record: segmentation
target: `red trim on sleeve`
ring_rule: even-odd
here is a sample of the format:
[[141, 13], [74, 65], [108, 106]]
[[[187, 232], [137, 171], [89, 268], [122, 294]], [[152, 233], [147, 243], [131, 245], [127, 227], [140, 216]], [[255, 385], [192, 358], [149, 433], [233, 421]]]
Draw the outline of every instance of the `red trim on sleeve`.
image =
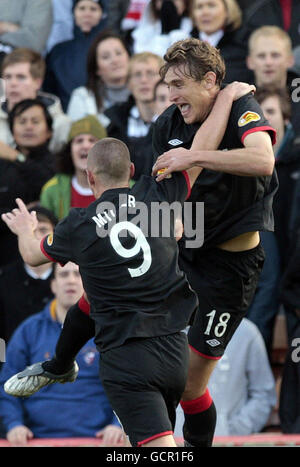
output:
[[188, 192], [186, 198], [187, 200], [190, 196], [191, 192], [191, 188], [190, 181], [187, 171], [183, 170], [185, 171], [182, 171], [182, 173], [185, 178], [187, 185]]
[[194, 414], [203, 412], [207, 410], [211, 405], [213, 401], [208, 389], [209, 388], [207, 388], [204, 394], [198, 398], [191, 400], [185, 401], [181, 401], [180, 404], [185, 414]]
[[48, 235], [44, 236], [46, 237], [43, 237], [40, 243], [40, 247], [43, 254], [52, 262], [58, 262], [54, 259], [45, 251], [44, 246], [44, 242]]
[[197, 350], [190, 345], [189, 346], [191, 350], [204, 358], [212, 360], [218, 360], [222, 357], [221, 356], [219, 357], [209, 356], [202, 353]]
[[86, 300], [83, 294], [78, 303], [78, 305], [79, 309], [85, 314], [89, 316], [90, 312], [90, 305]]
[[48, 259], [52, 262], [60, 264], [62, 267], [66, 264], [64, 263], [62, 263], [58, 261], [53, 258], [45, 251], [43, 243], [44, 243], [44, 241], [48, 235], [47, 235], [43, 238], [42, 239], [40, 243], [40, 248], [42, 252], [47, 258]]
[[168, 435], [172, 435], [174, 433], [171, 431], [167, 431], [165, 432], [159, 433], [151, 437], [137, 443], [137, 445], [138, 447], [142, 445], [160, 437]]
[[261, 127], [256, 127], [249, 130], [244, 133], [241, 140], [242, 142], [243, 143], [246, 136], [252, 133], [260, 131], [270, 131], [270, 129], [272, 133], [271, 134], [272, 145], [275, 145], [276, 143], [276, 138], [277, 134], [275, 129], [269, 126], [263, 126]]

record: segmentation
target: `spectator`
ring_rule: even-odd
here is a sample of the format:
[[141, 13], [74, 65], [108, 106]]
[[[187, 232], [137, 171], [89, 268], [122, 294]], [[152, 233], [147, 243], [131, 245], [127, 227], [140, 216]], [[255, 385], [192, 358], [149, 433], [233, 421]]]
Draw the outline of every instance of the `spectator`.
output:
[[46, 44], [52, 25], [52, 7], [51, 0], [1, 0], [0, 25], [0, 50], [4, 55], [11, 52], [14, 48], [25, 47], [40, 53], [44, 51]]
[[[297, 75], [294, 71], [289, 71], [294, 64], [294, 59], [291, 40], [288, 33], [276, 26], [263, 26], [252, 33], [249, 39], [249, 50], [247, 60], [248, 68], [254, 72], [254, 80], [257, 87], [266, 87], [273, 86], [283, 89], [288, 88], [291, 96], [294, 89], [294, 79], [298, 85]], [[295, 101], [292, 105], [292, 114], [291, 119], [295, 129], [299, 128], [300, 114], [298, 103]]]
[[[1, 320], [4, 326], [1, 326], [1, 336], [7, 343], [12, 334], [21, 322], [26, 318], [40, 311], [53, 297], [50, 284], [52, 273], [52, 264], [47, 263], [39, 267], [32, 267], [25, 263], [21, 258], [16, 261], [0, 269], [0, 308]], [[53, 214], [48, 210], [35, 204], [30, 210], [36, 211], [38, 225], [35, 234], [38, 238], [42, 239], [45, 235], [49, 234], [54, 230], [57, 220]]]
[[[126, 14], [123, 16], [120, 27], [120, 31], [130, 49], [132, 48], [132, 32], [137, 28], [140, 23], [144, 11], [149, 1], [150, 0], [130, 0], [127, 10]], [[115, 3], [114, 1], [109, 3]]]
[[108, 441], [117, 442], [122, 439], [122, 432], [110, 406], [100, 382], [98, 373], [99, 359], [94, 342], [90, 340], [82, 349], [78, 355], [77, 359], [80, 369], [77, 380], [70, 386], [52, 385], [42, 389], [39, 393], [30, 398], [19, 399], [6, 395], [3, 389], [3, 382], [14, 373], [35, 362], [53, 356], [55, 345], [68, 309], [72, 305], [79, 299], [83, 292], [83, 288], [78, 266], [70, 262], [63, 267], [56, 265], [51, 286], [55, 298], [39, 313], [27, 319], [18, 327], [7, 346], [6, 361], [1, 372], [1, 390], [0, 409], [7, 432], [7, 439], [14, 445], [25, 445], [30, 438], [88, 437], [104, 437]]
[[108, 136], [122, 140], [129, 148], [131, 159], [135, 166], [134, 180], [138, 180], [141, 175], [150, 175], [154, 161], [152, 147], [152, 133], [151, 124], [155, 117], [154, 86], [160, 80], [159, 70], [163, 62], [161, 57], [150, 52], [136, 54], [131, 58], [129, 70], [128, 87], [131, 92], [131, 96], [127, 102], [122, 104], [113, 106], [104, 113], [110, 119], [110, 123], [107, 129]]
[[300, 231], [299, 226], [295, 233], [291, 256], [282, 281], [281, 292], [281, 298], [286, 308], [290, 310], [290, 314], [293, 314], [293, 319], [289, 320], [288, 332], [289, 342], [289, 348], [283, 370], [280, 394], [279, 412], [282, 433], [300, 433], [300, 401], [299, 397], [300, 381], [299, 363], [300, 339], [300, 286]]
[[86, 67], [85, 65], [89, 48], [96, 35], [105, 27], [106, 21], [103, 13], [102, 0], [75, 0], [73, 8], [74, 22], [74, 38], [68, 41], [62, 42], [56, 45], [46, 57], [47, 70], [45, 80], [43, 85], [43, 89], [58, 96], [61, 100], [64, 111], [66, 111], [72, 91], [86, 82]]
[[[9, 128], [8, 119], [8, 114], [15, 104], [25, 99], [39, 99], [47, 108], [53, 119], [53, 133], [49, 147], [52, 152], [57, 151], [62, 145], [66, 141], [70, 126], [70, 120], [63, 112], [59, 99], [54, 95], [42, 92], [40, 90], [45, 74], [45, 63], [41, 55], [31, 50], [24, 48], [19, 48], [6, 56], [2, 64], [2, 77], [5, 81], [6, 95], [6, 101], [1, 104], [0, 111], [0, 141], [6, 145], [13, 146], [15, 142]], [[5, 152], [14, 154], [13, 150], [5, 147]], [[0, 158], [1, 156], [1, 146], [0, 148]]]
[[156, 84], [154, 88], [154, 93], [155, 111], [155, 115], [159, 116], [161, 114], [173, 103], [169, 100], [169, 92], [168, 87], [165, 82], [161, 79]]
[[[215, 403], [218, 415], [216, 427], [215, 436], [243, 436], [260, 432], [266, 424], [276, 401], [275, 383], [262, 336], [254, 323], [245, 318], [241, 322], [227, 347], [223, 356], [213, 372], [209, 384], [209, 389]], [[182, 409], [177, 409], [178, 419], [175, 434], [181, 436], [182, 416]]]
[[[54, 174], [54, 168], [53, 157], [48, 147], [52, 132], [52, 119], [46, 107], [37, 99], [27, 99], [16, 104], [9, 115], [9, 120], [10, 128], [17, 145], [16, 155], [8, 160], [0, 157], [0, 185], [1, 189], [0, 206], [0, 212], [4, 213], [15, 207], [15, 199], [20, 196], [27, 204], [39, 200], [40, 192], [42, 187]], [[2, 221], [0, 221], [0, 264], [1, 266], [18, 258], [18, 252], [17, 243]]]
[[132, 43], [131, 33], [139, 24], [143, 14], [145, 8], [149, 1], [150, 0], [110, 0], [108, 7], [108, 27], [112, 29], [116, 33], [121, 35], [124, 37], [126, 44], [130, 46]]
[[245, 43], [247, 42], [251, 33], [255, 30], [263, 26], [277, 26], [286, 31], [291, 38], [293, 48], [300, 44], [300, 32], [299, 28], [300, 6], [299, 0], [256, 0], [247, 8], [243, 24], [243, 36]]
[[262, 88], [257, 90], [256, 97], [261, 106], [266, 117], [270, 123], [277, 130], [277, 141], [274, 147], [276, 169], [279, 180], [279, 187], [274, 199], [275, 233], [277, 238], [280, 254], [282, 268], [284, 271], [290, 259], [290, 251], [292, 243], [297, 227], [297, 221], [300, 215], [300, 207], [297, 202], [296, 196], [300, 171], [300, 144], [294, 126], [291, 122], [291, 103], [289, 95], [285, 89], [267, 88]]
[[175, 40], [184, 38], [192, 28], [192, 22], [189, 16], [189, 0], [150, 0], [144, 11], [138, 27], [133, 30], [132, 34], [133, 44], [132, 49], [135, 54], [146, 51], [150, 51], [159, 55], [163, 56], [167, 49]]
[[242, 12], [236, 0], [192, 0], [191, 16], [194, 23], [194, 27], [188, 36], [201, 39], [208, 42], [219, 49], [226, 65], [226, 72], [225, 81], [230, 82], [236, 80], [248, 82], [251, 81], [251, 74], [247, 69], [246, 65], [247, 47], [240, 37], [242, 21]]
[[70, 132], [67, 145], [57, 156], [57, 174], [47, 182], [42, 189], [41, 196], [41, 204], [53, 212], [58, 219], [61, 219], [67, 215], [71, 207], [86, 207], [95, 199], [89, 187], [86, 172], [87, 155], [89, 151], [96, 142], [106, 136], [106, 131], [94, 116], [88, 116], [83, 119], [73, 123]]
[[[275, 160], [279, 183], [279, 187], [273, 201], [275, 224], [275, 233], [261, 233], [262, 244], [267, 254], [261, 277], [254, 300], [248, 312], [247, 317], [256, 323], [263, 335], [269, 354], [272, 348], [274, 323], [280, 306], [279, 289], [279, 283], [289, 263], [292, 252], [292, 240], [295, 234], [300, 213], [299, 204], [296, 197], [297, 189], [299, 185], [298, 179], [300, 174], [300, 146], [290, 119], [291, 115], [291, 105], [290, 98], [286, 90], [269, 87], [270, 88], [259, 88], [256, 94], [256, 98], [269, 122], [277, 130], [277, 142], [274, 146]], [[288, 330], [292, 325], [294, 318], [294, 311], [286, 304], [285, 308]]]
[[126, 16], [131, 0], [110, 0], [109, 2], [108, 9], [108, 13], [107, 24], [108, 28], [109, 28], [117, 34], [121, 34], [121, 23], [124, 17]]
[[300, 264], [299, 260], [300, 254], [300, 231], [299, 218], [298, 220], [298, 227], [294, 234], [294, 236], [291, 247], [291, 253], [290, 258], [283, 275], [282, 280], [280, 293], [280, 297], [287, 313], [288, 318], [287, 323], [287, 328], [289, 345], [291, 346], [293, 339], [299, 337], [299, 321], [300, 299], [299, 287], [300, 277]]
[[50, 34], [49, 34], [47, 42], [46, 52], [50, 52], [51, 49], [58, 43], [73, 39], [73, 17], [72, 12], [73, 0], [52, 0], [53, 18], [53, 22]]
[[68, 108], [68, 114], [73, 121], [78, 120], [88, 115], [96, 115], [101, 123], [105, 126], [109, 123], [108, 119], [103, 115], [104, 110], [117, 103], [126, 102], [130, 93], [127, 87], [127, 83], [129, 60], [129, 54], [121, 37], [109, 31], [106, 31], [99, 34], [91, 46], [88, 54], [87, 65], [87, 84], [78, 88], [73, 91]]

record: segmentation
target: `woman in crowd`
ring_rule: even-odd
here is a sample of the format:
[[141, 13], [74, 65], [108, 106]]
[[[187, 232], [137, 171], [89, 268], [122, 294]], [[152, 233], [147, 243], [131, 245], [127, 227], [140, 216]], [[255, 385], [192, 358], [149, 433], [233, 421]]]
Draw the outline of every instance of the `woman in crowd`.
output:
[[194, 37], [208, 42], [219, 49], [226, 65], [226, 74], [225, 81], [230, 82], [235, 80], [247, 82], [251, 77], [250, 71], [247, 68], [245, 60], [247, 53], [247, 44], [242, 43], [240, 36], [242, 21], [242, 12], [236, 0], [193, 0], [191, 11], [191, 16], [193, 20], [194, 26], [190, 33], [190, 37]]
[[106, 131], [94, 116], [89, 116], [73, 123], [69, 135], [68, 142], [64, 148], [57, 155], [57, 174], [47, 182], [42, 190], [40, 200], [42, 206], [52, 211], [58, 219], [65, 217], [68, 213], [71, 207], [85, 207], [95, 200], [89, 187], [86, 173], [87, 159], [88, 152], [96, 142], [106, 136]]
[[129, 62], [129, 53], [121, 37], [114, 33], [109, 31], [102, 31], [97, 37], [91, 46], [88, 54], [87, 65], [87, 84], [74, 90], [71, 97], [67, 112], [71, 119], [75, 121], [89, 115], [96, 115], [102, 125], [107, 126], [109, 122], [107, 118], [103, 114], [104, 110], [117, 103], [126, 102], [130, 93], [127, 87], [127, 82]]
[[46, 57], [47, 71], [43, 89], [48, 92], [55, 94], [60, 98], [64, 111], [66, 111], [72, 91], [79, 86], [86, 82], [86, 67], [85, 65], [89, 48], [96, 35], [105, 27], [106, 23], [103, 13], [102, 0], [75, 0], [73, 8], [74, 24], [74, 35], [73, 39], [57, 44]]
[[[16, 207], [15, 200], [18, 197], [28, 204], [39, 200], [40, 193], [42, 186], [55, 174], [53, 155], [50, 153], [48, 145], [52, 134], [52, 118], [47, 109], [41, 101], [36, 99], [28, 99], [22, 101], [15, 105], [9, 115], [9, 121], [10, 129], [14, 138], [18, 152], [14, 159], [0, 159], [0, 189], [1, 193], [0, 202], [0, 214], [7, 212]], [[17, 238], [9, 232], [2, 220], [0, 220], [0, 265], [4, 265], [18, 257]]]

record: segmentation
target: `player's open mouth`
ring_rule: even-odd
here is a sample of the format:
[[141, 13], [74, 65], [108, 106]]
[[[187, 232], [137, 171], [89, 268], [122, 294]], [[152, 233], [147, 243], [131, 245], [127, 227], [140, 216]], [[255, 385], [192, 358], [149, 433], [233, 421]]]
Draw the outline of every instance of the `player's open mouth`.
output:
[[182, 115], [183, 116], [187, 115], [190, 110], [191, 106], [188, 104], [181, 104], [180, 106], [179, 104], [179, 108]]

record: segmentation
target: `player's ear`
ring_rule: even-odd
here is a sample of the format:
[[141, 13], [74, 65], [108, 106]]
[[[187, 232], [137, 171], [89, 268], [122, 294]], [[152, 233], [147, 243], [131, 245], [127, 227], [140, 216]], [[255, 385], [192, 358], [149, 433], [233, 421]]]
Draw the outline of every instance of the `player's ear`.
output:
[[210, 71], [206, 73], [204, 77], [204, 83], [207, 90], [212, 89], [216, 84], [216, 74], [213, 72]]
[[92, 187], [95, 185], [95, 179], [93, 174], [90, 170], [86, 169], [87, 176], [88, 182], [91, 188]]
[[130, 179], [132, 179], [135, 173], [135, 167], [133, 162], [131, 162], [130, 167]]

